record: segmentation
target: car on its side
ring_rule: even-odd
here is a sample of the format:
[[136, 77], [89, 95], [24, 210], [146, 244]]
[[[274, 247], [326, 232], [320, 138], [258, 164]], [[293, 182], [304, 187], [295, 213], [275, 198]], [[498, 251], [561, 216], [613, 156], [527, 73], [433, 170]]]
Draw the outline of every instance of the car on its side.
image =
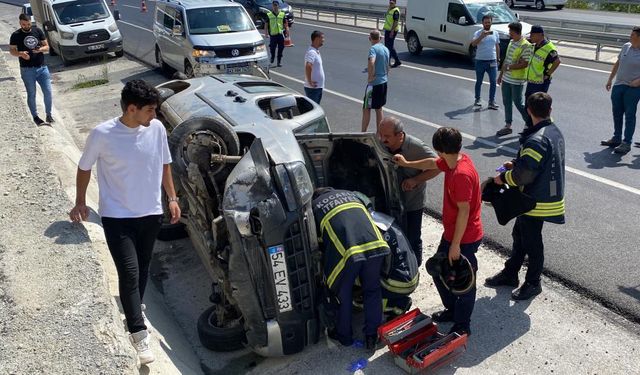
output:
[[[304, 96], [276, 82], [246, 75], [214, 75], [183, 80], [173, 80], [158, 86], [163, 98], [157, 115], [167, 128], [174, 180], [183, 214], [181, 221], [212, 281], [211, 307], [202, 313], [197, 325], [200, 340], [205, 347], [219, 351], [237, 350], [245, 346], [264, 356], [278, 356], [296, 353], [318, 340], [323, 326], [319, 317], [319, 307], [323, 276], [311, 199], [314, 189], [323, 186], [360, 191], [371, 199], [378, 210], [402, 220], [403, 212], [395, 165], [391, 163], [391, 156], [371, 133], [341, 134], [331, 132], [322, 108]], [[164, 225], [160, 233], [178, 233], [171, 224]]]
[[548, 6], [553, 6], [559, 10], [564, 8], [568, 0], [504, 0], [505, 4], [511, 8], [518, 6], [534, 7], [538, 10], [544, 10]]

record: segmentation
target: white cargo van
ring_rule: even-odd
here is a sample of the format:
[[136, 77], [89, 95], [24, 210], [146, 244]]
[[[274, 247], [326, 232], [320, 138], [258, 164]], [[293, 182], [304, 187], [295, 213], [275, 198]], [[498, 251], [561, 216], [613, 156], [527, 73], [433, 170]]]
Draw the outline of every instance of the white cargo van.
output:
[[[424, 47], [437, 49], [466, 55], [472, 58], [475, 56], [475, 47], [471, 46], [472, 37], [476, 31], [482, 28], [482, 19], [484, 15], [491, 14], [493, 18], [493, 24], [492, 29], [498, 32], [500, 39], [501, 52], [504, 56], [509, 41], [508, 24], [518, 20], [516, 16], [502, 0], [408, 0], [406, 14], [406, 26], [404, 30], [404, 36], [409, 52], [415, 55], [419, 55]], [[531, 25], [522, 22], [524, 36], [530, 33]]]
[[50, 54], [60, 56], [64, 64], [81, 58], [113, 52], [118, 57], [124, 56], [123, 39], [116, 22], [120, 14], [116, 11], [115, 18], [104, 0], [30, 0], [33, 13], [38, 24], [44, 31], [50, 46]]

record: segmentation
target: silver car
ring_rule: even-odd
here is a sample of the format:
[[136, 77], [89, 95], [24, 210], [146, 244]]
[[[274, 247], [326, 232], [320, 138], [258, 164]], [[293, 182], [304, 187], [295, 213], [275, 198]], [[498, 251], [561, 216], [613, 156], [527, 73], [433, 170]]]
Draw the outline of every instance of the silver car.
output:
[[157, 0], [153, 31], [155, 39], [155, 61], [165, 70], [175, 69], [189, 77], [216, 74], [252, 74], [262, 76], [268, 74], [269, 64], [268, 52], [263, 38], [246, 12], [242, 5], [226, 0], [187, 0], [177, 1]]
[[[195, 249], [212, 279], [212, 306], [202, 314], [197, 325], [200, 339], [204, 347], [220, 351], [234, 350], [246, 346], [265, 357], [297, 353], [318, 340], [322, 327], [319, 317], [320, 291], [322, 287], [322, 268], [310, 198], [315, 188], [325, 186], [360, 191], [370, 197], [378, 210], [402, 220], [403, 212], [395, 168], [388, 154], [372, 134], [332, 134], [322, 108], [301, 94], [270, 80], [238, 75], [220, 75], [167, 82], [158, 87], [164, 99], [159, 109], [159, 117], [167, 127], [175, 182], [184, 215], [182, 220]], [[176, 230], [168, 225], [163, 227], [163, 232]]]

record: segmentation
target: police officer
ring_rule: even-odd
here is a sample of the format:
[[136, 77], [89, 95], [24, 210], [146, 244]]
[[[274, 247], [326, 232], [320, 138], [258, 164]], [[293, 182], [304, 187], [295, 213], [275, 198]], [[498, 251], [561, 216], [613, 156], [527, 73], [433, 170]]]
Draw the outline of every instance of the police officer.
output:
[[378, 328], [382, 319], [382, 305], [380, 275], [384, 257], [389, 254], [389, 248], [364, 205], [353, 192], [328, 188], [321, 188], [314, 191], [313, 211], [323, 251], [325, 286], [338, 300], [337, 315], [335, 329], [329, 329], [328, 336], [337, 340], [346, 347], [353, 344], [352, 329], [352, 290], [357, 277], [362, 286], [364, 301], [365, 323], [364, 330], [367, 349], [375, 349]]
[[[537, 92], [548, 92], [552, 75], [561, 63], [557, 50], [554, 44], [545, 37], [543, 28], [539, 25], [535, 25], [531, 27], [530, 40], [533, 45], [533, 51], [531, 55], [531, 59], [527, 71], [527, 85], [525, 93], [525, 102], [528, 97]], [[529, 116], [525, 126], [532, 126], [531, 119]]]
[[543, 268], [544, 259], [542, 235], [543, 222], [564, 224], [565, 220], [564, 189], [565, 185], [565, 149], [563, 135], [550, 118], [552, 99], [547, 93], [539, 92], [530, 96], [527, 100], [527, 110], [532, 119], [533, 125], [524, 130], [520, 139], [521, 146], [516, 159], [504, 164], [508, 170], [493, 178], [496, 184], [522, 188], [524, 193], [534, 197], [537, 203], [534, 209], [517, 218], [512, 233], [514, 242], [511, 256], [505, 263], [504, 269], [497, 274], [485, 280], [485, 285], [492, 287], [503, 286], [517, 287], [519, 284], [518, 273], [527, 254], [529, 262], [524, 284], [511, 294], [513, 300], [528, 300], [541, 292], [540, 278]]
[[384, 41], [385, 45], [390, 52], [391, 58], [395, 59], [394, 60], [394, 64], [390, 66], [393, 68], [400, 66], [401, 62], [396, 51], [394, 47], [395, 38], [400, 30], [400, 8], [396, 6], [396, 0], [389, 0], [389, 7], [385, 17], [385, 22], [383, 27], [384, 31]]
[[279, 9], [279, 1], [275, 0], [272, 3], [272, 11], [267, 11], [267, 22], [265, 25], [265, 32], [269, 35], [270, 41], [269, 45], [270, 49], [271, 63], [273, 65], [276, 54], [276, 46], [277, 48], [277, 67], [282, 67], [281, 62], [283, 54], [285, 34], [289, 34], [288, 22], [285, 22], [285, 12]]

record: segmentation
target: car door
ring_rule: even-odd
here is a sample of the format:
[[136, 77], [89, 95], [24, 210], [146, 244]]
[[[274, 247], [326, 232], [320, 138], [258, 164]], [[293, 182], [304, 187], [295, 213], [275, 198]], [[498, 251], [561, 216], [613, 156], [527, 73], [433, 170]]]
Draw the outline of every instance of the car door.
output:
[[306, 167], [315, 188], [328, 186], [338, 189], [360, 191], [369, 197], [372, 201], [376, 210], [393, 216], [404, 226], [404, 211], [401, 198], [401, 189], [397, 174], [397, 167], [391, 160], [392, 156], [372, 133], [322, 133], [318, 134], [295, 134], [304, 156]]
[[444, 34], [447, 41], [447, 45], [450, 51], [460, 53], [467, 54], [469, 45], [472, 37], [474, 28], [472, 26], [474, 22], [464, 5], [457, 3], [449, 3], [447, 8], [446, 31]]

